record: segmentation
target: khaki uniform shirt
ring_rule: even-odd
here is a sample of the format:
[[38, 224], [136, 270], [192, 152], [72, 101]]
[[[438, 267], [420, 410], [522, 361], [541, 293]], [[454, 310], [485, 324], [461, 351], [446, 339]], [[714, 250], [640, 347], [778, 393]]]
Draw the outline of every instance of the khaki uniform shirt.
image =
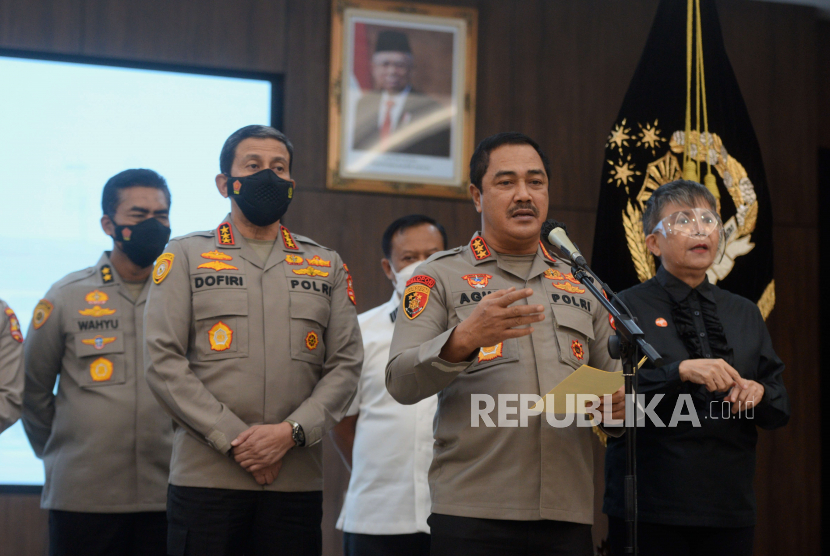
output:
[[[541, 243], [526, 279], [513, 274], [505, 260], [489, 248], [477, 233], [468, 245], [434, 255], [418, 268], [408, 284], [396, 324], [386, 375], [388, 391], [402, 403], [410, 404], [438, 393], [439, 404], [434, 426], [434, 457], [429, 476], [433, 513], [480, 518], [519, 520], [549, 519], [589, 524], [593, 519], [593, 459], [590, 427], [552, 428], [543, 415], [529, 417], [528, 426], [471, 426], [471, 396], [478, 393], [492, 396], [496, 404], [490, 418], [498, 425], [498, 394], [512, 394], [516, 399], [505, 404], [515, 412], [502, 417], [515, 423], [520, 394], [544, 395], [583, 363], [614, 372], [621, 366], [607, 354], [607, 338], [613, 333], [607, 312], [570, 274], [569, 265], [553, 259]], [[471, 314], [485, 294], [510, 287], [534, 289], [533, 296], [520, 302], [544, 306], [544, 321], [534, 324], [533, 334], [481, 349], [470, 362], [448, 363], [438, 356], [456, 325]]]
[[[46, 509], [108, 513], [164, 511], [172, 438], [172, 422], [159, 408], [143, 377], [143, 312], [150, 281], [135, 300], [109, 261], [109, 253], [104, 253], [95, 266], [70, 274], [55, 284], [36, 307], [25, 343], [25, 383], [23, 423], [35, 454], [45, 462], [45, 480], [41, 504]], [[52, 394], [59, 375], [57, 395]]]
[[0, 432], [4, 431], [15, 423], [20, 416], [24, 381], [23, 376], [23, 337], [18, 320], [14, 312], [4, 301], [0, 299]]
[[[173, 485], [244, 490], [307, 491], [322, 490], [322, 436], [343, 418], [354, 395], [362, 363], [363, 352], [350, 274], [337, 253], [281, 227], [281, 236], [264, 263], [227, 217], [215, 231], [197, 232], [171, 241], [166, 252], [156, 263], [146, 311], [147, 381], [176, 424], [170, 481]], [[233, 440], [252, 425], [280, 423], [287, 418], [299, 423], [305, 432], [306, 446], [292, 448], [285, 456], [276, 481], [264, 488], [228, 454]]]

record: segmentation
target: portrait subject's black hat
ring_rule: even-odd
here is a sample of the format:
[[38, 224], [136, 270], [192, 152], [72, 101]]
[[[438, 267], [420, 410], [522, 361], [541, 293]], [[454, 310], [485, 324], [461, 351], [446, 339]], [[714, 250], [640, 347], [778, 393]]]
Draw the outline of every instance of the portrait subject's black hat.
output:
[[408, 54], [412, 54], [407, 35], [401, 32], [397, 31], [386, 30], [379, 33], [378, 36], [375, 48], [375, 53], [385, 51], [392, 51], [403, 52]]

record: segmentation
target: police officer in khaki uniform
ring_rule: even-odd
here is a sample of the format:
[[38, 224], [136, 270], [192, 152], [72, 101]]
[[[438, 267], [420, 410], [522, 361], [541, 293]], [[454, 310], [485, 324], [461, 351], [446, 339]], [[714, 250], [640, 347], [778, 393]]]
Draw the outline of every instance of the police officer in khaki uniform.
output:
[[168, 502], [170, 555], [317, 555], [321, 553], [322, 483], [322, 436], [342, 419], [353, 398], [362, 364], [363, 352], [350, 273], [337, 253], [290, 231], [279, 223], [295, 192], [289, 171], [294, 147], [282, 133], [270, 127], [253, 125], [242, 128], [229, 137], [222, 150], [216, 183], [221, 195], [231, 198], [231, 212], [215, 229], [174, 239], [157, 261], [145, 315], [147, 379], [157, 397], [176, 422]]
[[0, 433], [13, 425], [20, 416], [24, 381], [23, 376], [23, 337], [18, 320], [14, 311], [0, 298]]
[[[553, 428], [544, 416], [531, 416], [523, 427], [516, 412], [521, 395], [544, 395], [583, 363], [614, 372], [620, 365], [607, 355], [607, 338], [613, 333], [607, 313], [571, 275], [569, 265], [553, 257], [540, 239], [540, 228], [547, 215], [549, 163], [534, 140], [517, 133], [502, 133], [481, 141], [471, 161], [471, 192], [477, 211], [482, 214], [482, 232], [474, 235], [468, 245], [434, 255], [408, 280], [394, 334], [386, 374], [388, 391], [401, 403], [412, 404], [438, 392], [439, 403], [434, 432], [434, 458], [430, 470], [432, 555], [592, 554], [593, 482], [591, 427]], [[494, 406], [489, 422], [475, 419], [475, 395], [491, 395]], [[623, 417], [624, 401], [622, 391], [615, 393], [610, 410], [615, 418]]]
[[[112, 252], [105, 252], [94, 266], [72, 273], [54, 284], [35, 309], [25, 344], [25, 383], [23, 424], [36, 455], [44, 460], [46, 474], [41, 506], [50, 510], [50, 555], [153, 555], [165, 553], [166, 524], [166, 490], [172, 439], [172, 421], [161, 411], [143, 377], [143, 314], [153, 260], [163, 249], [170, 235], [169, 220], [170, 194], [164, 179], [152, 170], [136, 169], [117, 173], [103, 188], [101, 227], [115, 240]], [[59, 375], [57, 395], [52, 394]]]

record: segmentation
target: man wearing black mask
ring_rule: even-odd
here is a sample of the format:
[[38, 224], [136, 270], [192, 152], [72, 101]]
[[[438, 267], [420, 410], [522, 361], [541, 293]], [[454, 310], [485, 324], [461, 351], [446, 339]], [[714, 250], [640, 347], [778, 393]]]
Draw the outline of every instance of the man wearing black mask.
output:
[[170, 234], [169, 221], [170, 194], [165, 179], [150, 169], [130, 169], [113, 176], [105, 185], [102, 198], [102, 229], [113, 238], [113, 249], [104, 253], [96, 265], [70, 274], [54, 284], [36, 307], [24, 345], [26, 371], [22, 421], [36, 455], [44, 460], [46, 473], [41, 506], [49, 511], [50, 555], [166, 555], [166, 494], [172, 438], [171, 420], [161, 411], [144, 379], [143, 313], [154, 259], [163, 251]]
[[173, 239], [155, 265], [145, 313], [147, 383], [176, 423], [168, 500], [169, 535], [168, 554], [175, 556], [320, 555], [321, 549], [322, 487], [322, 436], [343, 418], [355, 394], [364, 352], [355, 307], [355, 296], [350, 272], [337, 253], [287, 229], [281, 221], [295, 193], [290, 171], [294, 148], [286, 136], [272, 127], [253, 125], [239, 129], [227, 139], [220, 155], [220, 174], [215, 177], [219, 192], [231, 201], [231, 211], [214, 229]]

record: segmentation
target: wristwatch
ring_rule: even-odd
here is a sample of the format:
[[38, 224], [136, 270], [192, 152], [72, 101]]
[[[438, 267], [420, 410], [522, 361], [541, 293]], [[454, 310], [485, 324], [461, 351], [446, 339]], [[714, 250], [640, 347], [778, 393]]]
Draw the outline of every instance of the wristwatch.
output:
[[289, 423], [292, 428], [292, 438], [295, 442], [297, 447], [303, 447], [305, 444], [305, 435], [303, 429], [301, 425], [295, 421], [290, 420], [286, 419], [285, 422]]

